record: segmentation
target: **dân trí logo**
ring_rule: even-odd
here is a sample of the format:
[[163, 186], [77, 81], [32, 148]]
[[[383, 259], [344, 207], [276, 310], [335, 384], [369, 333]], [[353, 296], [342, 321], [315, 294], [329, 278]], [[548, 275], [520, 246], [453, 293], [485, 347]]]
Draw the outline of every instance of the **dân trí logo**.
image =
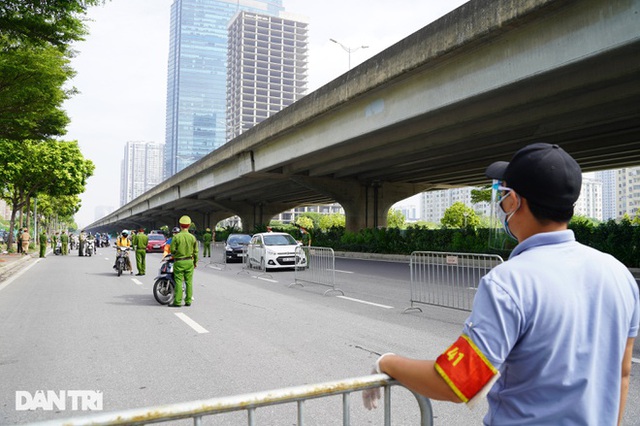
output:
[[39, 409], [46, 411], [58, 410], [63, 411], [69, 409], [73, 411], [99, 411], [103, 410], [103, 395], [101, 391], [85, 390], [74, 390], [48, 391], [39, 390], [32, 394], [28, 391], [16, 391], [15, 402], [17, 411], [34, 411]]

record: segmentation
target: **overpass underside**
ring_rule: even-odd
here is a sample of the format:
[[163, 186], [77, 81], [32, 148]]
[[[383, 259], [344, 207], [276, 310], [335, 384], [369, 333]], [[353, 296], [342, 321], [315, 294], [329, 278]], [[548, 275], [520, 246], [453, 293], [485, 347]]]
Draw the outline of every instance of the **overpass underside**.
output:
[[90, 227], [94, 229], [112, 229], [130, 226], [173, 225], [181, 214], [191, 214], [195, 221], [209, 227], [230, 215], [240, 215], [246, 230], [267, 222], [279, 212], [299, 205], [338, 202], [345, 208], [349, 230], [386, 225], [387, 210], [393, 203], [425, 190], [488, 184], [483, 171], [494, 160], [508, 160], [517, 149], [536, 140], [559, 144], [576, 158], [585, 172], [640, 164], [640, 1], [579, 0], [567, 1], [474, 0], [405, 39], [275, 115]]

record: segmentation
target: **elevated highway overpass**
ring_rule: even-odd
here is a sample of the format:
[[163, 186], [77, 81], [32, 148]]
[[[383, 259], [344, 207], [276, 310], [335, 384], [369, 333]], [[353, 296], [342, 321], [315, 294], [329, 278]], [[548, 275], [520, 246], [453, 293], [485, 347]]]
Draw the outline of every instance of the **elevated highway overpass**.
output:
[[239, 214], [246, 229], [268, 222], [277, 213], [304, 204], [338, 202], [345, 208], [348, 230], [386, 225], [386, 214], [392, 204], [421, 191], [488, 183], [483, 172], [487, 165], [496, 160], [508, 160], [518, 148], [535, 141], [558, 143], [576, 158], [585, 172], [640, 164], [640, 0], [472, 0], [341, 76], [243, 134], [86, 229], [101, 231], [144, 226], [174, 225], [181, 214], [190, 214], [199, 226], [212, 226], [226, 217]]

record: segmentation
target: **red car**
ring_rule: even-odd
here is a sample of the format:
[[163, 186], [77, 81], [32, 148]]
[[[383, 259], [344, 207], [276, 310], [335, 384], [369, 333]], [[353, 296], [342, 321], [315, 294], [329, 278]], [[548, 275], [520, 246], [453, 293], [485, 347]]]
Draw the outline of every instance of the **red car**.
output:
[[163, 252], [164, 247], [166, 243], [166, 238], [161, 234], [149, 234], [148, 237], [148, 243], [146, 249], [146, 253], [153, 252]]

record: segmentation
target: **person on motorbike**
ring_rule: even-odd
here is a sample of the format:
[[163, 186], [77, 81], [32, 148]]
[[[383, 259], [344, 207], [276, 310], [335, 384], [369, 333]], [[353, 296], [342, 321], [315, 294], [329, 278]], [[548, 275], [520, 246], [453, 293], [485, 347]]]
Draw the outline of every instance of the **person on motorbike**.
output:
[[180, 228], [176, 227], [175, 226], [172, 230], [172, 236], [167, 239], [163, 250], [163, 259], [166, 257], [171, 255], [171, 243], [173, 236], [180, 232]]
[[[116, 241], [116, 245], [117, 249], [121, 247], [131, 247], [131, 242], [128, 237], [128, 233], [129, 234], [127, 230], [123, 230], [120, 236], [117, 237]], [[125, 258], [126, 268], [131, 271], [132, 269], [130, 261], [128, 252], [126, 252]], [[115, 269], [116, 268], [116, 264], [114, 262], [113, 268]]]

